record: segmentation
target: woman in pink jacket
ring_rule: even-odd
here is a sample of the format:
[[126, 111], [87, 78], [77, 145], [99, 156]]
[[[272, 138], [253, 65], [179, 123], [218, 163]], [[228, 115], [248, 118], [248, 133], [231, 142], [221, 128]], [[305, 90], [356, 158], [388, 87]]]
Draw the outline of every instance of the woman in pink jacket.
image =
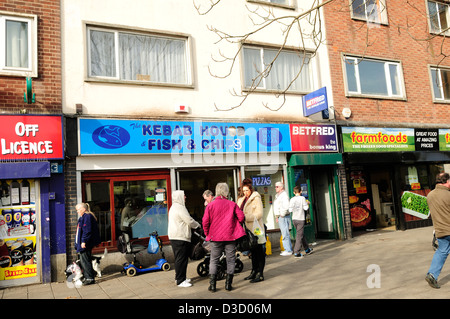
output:
[[206, 237], [206, 241], [210, 241], [210, 248], [211, 246], [209, 273], [210, 275], [210, 285], [208, 289], [212, 292], [216, 292], [216, 280], [217, 268], [219, 263], [219, 259], [223, 251], [225, 250], [227, 266], [225, 288], [228, 291], [232, 290], [232, 280], [234, 275], [236, 252], [236, 240], [245, 235], [245, 232], [241, 224], [245, 218], [244, 214], [235, 203], [227, 199], [229, 189], [227, 183], [218, 183], [215, 192], [216, 198], [206, 206], [205, 212], [202, 221], [204, 231]]

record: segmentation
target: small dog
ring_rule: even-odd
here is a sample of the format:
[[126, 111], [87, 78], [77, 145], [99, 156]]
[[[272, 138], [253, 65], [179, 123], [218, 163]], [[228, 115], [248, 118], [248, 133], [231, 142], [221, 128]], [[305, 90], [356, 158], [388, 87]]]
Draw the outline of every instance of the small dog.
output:
[[[75, 285], [79, 285], [83, 276], [82, 270], [81, 267], [80, 260], [76, 260], [76, 261], [69, 265], [65, 271], [66, 277], [68, 280], [70, 276], [71, 281], [75, 283]], [[101, 256], [92, 256], [92, 266], [93, 268], [96, 272], [99, 279], [102, 275], [100, 266], [100, 262], [107, 254], [107, 250], [105, 247], [104, 254]]]

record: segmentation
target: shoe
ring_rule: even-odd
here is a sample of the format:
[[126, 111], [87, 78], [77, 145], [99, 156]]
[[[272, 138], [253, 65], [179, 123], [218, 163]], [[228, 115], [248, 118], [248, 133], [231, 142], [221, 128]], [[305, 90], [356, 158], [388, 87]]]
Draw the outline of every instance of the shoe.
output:
[[292, 254], [292, 252], [283, 251], [280, 255], [281, 256], [291, 256]]
[[95, 280], [93, 279], [87, 279], [83, 281], [82, 285], [84, 286], [88, 285], [95, 284]]
[[312, 254], [313, 253], [313, 249], [311, 248], [307, 248], [309, 249], [305, 250], [305, 254], [308, 255]]
[[177, 286], [179, 287], [191, 287], [192, 285], [191, 283], [186, 280], [184, 281]]
[[231, 291], [233, 289], [232, 284], [233, 279], [234, 275], [232, 274], [226, 274], [225, 288], [227, 291]]
[[256, 283], [262, 281], [264, 281], [263, 273], [257, 273], [254, 279], [250, 280], [250, 283]]
[[[190, 278], [186, 278], [185, 281], [189, 283], [191, 282], [191, 279]], [[175, 284], [177, 282], [176, 278], [175, 280]]]
[[210, 274], [210, 287], [209, 285], [208, 290], [212, 292], [216, 292], [216, 276], [215, 274], [213, 275]]
[[245, 277], [244, 280], [250, 280], [254, 279], [256, 275], [256, 271], [252, 270], [249, 276]]
[[298, 254], [294, 254], [294, 258], [299, 259], [303, 258], [304, 256], [300, 253]]
[[432, 288], [434, 288], [439, 289], [440, 287], [438, 283], [437, 282], [437, 281], [432, 274], [428, 273], [425, 278], [425, 279]]

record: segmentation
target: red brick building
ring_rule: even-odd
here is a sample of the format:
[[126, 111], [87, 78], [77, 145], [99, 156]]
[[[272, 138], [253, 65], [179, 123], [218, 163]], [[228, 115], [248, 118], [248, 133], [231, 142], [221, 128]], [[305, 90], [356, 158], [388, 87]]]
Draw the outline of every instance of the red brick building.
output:
[[65, 216], [63, 163], [64, 157], [64, 142], [62, 108], [61, 63], [61, 40], [60, 1], [54, 0], [42, 1], [32, 0], [26, 1], [0, 0], [0, 181], [1, 185], [0, 198], [0, 219], [5, 222], [0, 233], [0, 258], [2, 265], [0, 272], [0, 287], [11, 286], [40, 282], [50, 282], [54, 274], [52, 270], [58, 264], [65, 265]]
[[[341, 132], [341, 139], [347, 175], [348, 193], [344, 201], [348, 213], [347, 222], [351, 224], [354, 231], [395, 225], [398, 230], [431, 224], [426, 214], [409, 211], [402, 201], [407, 194], [413, 193], [419, 200], [433, 188], [436, 173], [444, 170], [449, 171], [450, 155], [450, 143], [446, 142], [450, 126], [449, 84], [447, 80], [450, 68], [450, 41], [446, 38], [450, 5], [445, 1], [357, 1], [337, 0], [325, 5], [326, 43], [329, 48], [329, 53], [334, 105], [337, 122]], [[360, 144], [350, 138], [351, 134], [381, 138]], [[408, 136], [407, 142], [401, 145], [394, 140], [399, 135]], [[357, 215], [357, 207], [362, 208], [362, 217]]]

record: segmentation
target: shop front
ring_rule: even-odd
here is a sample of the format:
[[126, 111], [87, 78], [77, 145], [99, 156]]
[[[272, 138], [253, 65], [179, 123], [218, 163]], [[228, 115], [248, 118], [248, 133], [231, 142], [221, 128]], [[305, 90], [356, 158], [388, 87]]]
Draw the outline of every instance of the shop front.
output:
[[62, 116], [2, 115], [0, 119], [0, 182], [1, 186], [0, 191], [0, 287], [14, 286], [51, 281], [52, 271], [51, 264], [65, 255], [64, 179], [62, 174], [63, 144]]
[[[341, 188], [340, 173], [343, 167], [342, 154], [338, 152], [338, 145], [336, 127], [332, 125], [316, 125], [296, 124], [291, 126], [291, 134], [293, 141], [292, 154], [288, 155], [288, 168], [290, 189], [293, 197], [292, 191], [294, 186], [299, 186], [303, 196], [310, 200], [310, 220], [305, 227], [305, 232], [308, 242], [314, 242], [317, 238], [338, 239], [346, 239], [342, 210], [340, 190]], [[291, 234], [295, 237], [295, 228]]]
[[230, 189], [229, 199], [236, 201], [239, 195], [239, 188], [243, 178], [251, 178], [256, 189], [262, 194], [266, 224], [269, 229], [278, 229], [271, 207], [275, 194], [275, 182], [280, 181], [286, 182], [287, 170], [286, 155], [291, 149], [291, 142], [288, 124], [196, 122], [78, 118], [78, 127], [79, 155], [76, 159], [76, 168], [78, 196], [77, 201], [85, 201], [89, 203], [92, 210], [98, 217], [103, 244], [109, 251], [113, 251], [117, 245], [117, 238], [123, 232], [128, 232], [133, 239], [144, 239], [156, 229], [162, 237], [163, 241], [167, 241], [168, 211], [171, 205], [171, 194], [173, 190], [180, 189], [185, 191], [187, 209], [196, 220], [201, 221], [205, 207], [202, 193], [208, 189], [214, 192], [217, 183], [226, 182]]
[[448, 129], [394, 128], [342, 127], [342, 137], [348, 189], [348, 199], [353, 232], [363, 231], [381, 228], [386, 228], [406, 230], [412, 228], [428, 226], [432, 224], [425, 196], [434, 188], [436, 174], [450, 170], [450, 142]]

